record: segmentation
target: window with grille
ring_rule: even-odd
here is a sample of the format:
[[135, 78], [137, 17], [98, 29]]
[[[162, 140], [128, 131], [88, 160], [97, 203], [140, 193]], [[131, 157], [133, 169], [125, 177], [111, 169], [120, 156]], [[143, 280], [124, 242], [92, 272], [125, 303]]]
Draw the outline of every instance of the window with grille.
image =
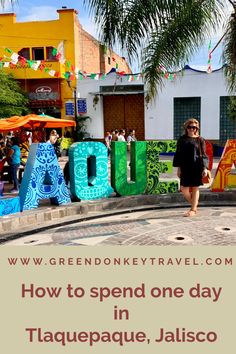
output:
[[35, 60], [44, 60], [44, 48], [42, 47], [38, 47], [36, 48], [32, 48], [32, 59]]
[[28, 48], [23, 48], [17, 53], [22, 57], [23, 57], [28, 60], [30, 60], [30, 49]]
[[236, 139], [236, 120], [230, 117], [229, 113], [230, 103], [230, 97], [226, 96], [221, 96], [220, 99], [220, 142], [222, 145], [226, 145], [225, 144], [228, 139]]
[[56, 55], [54, 55], [54, 47], [46, 47], [46, 59], [51, 61], [55, 61], [56, 59]]
[[190, 118], [194, 118], [198, 120], [200, 125], [201, 104], [201, 98], [199, 97], [185, 97], [183, 98], [174, 98], [174, 139], [178, 139], [184, 132], [183, 128], [183, 124], [186, 120]]

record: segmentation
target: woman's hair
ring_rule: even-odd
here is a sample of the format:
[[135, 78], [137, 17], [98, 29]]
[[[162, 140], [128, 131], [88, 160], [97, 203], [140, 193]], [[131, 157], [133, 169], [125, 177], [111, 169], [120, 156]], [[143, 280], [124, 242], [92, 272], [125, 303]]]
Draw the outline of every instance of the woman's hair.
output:
[[199, 131], [199, 122], [198, 120], [194, 118], [192, 118], [188, 119], [188, 120], [184, 122], [183, 126], [184, 128], [185, 134], [187, 134], [187, 126], [192, 125], [190, 124], [195, 124], [198, 128]]
[[11, 139], [12, 145], [16, 145], [19, 146], [19, 139], [16, 137], [12, 137]]
[[57, 131], [53, 129], [50, 133], [50, 137], [52, 134], [54, 136], [58, 136]]

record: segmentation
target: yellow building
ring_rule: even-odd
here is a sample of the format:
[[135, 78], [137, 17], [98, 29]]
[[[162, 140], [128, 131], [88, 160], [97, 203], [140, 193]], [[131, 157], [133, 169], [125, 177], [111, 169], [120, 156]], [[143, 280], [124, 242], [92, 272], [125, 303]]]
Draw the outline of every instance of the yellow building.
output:
[[12, 74], [21, 82], [22, 87], [28, 93], [30, 100], [30, 105], [32, 112], [37, 113], [44, 112], [55, 117], [70, 118], [74, 116], [73, 112], [65, 111], [65, 103], [68, 101], [74, 102], [74, 89], [76, 86], [76, 77], [80, 71], [90, 73], [107, 73], [111, 68], [115, 66], [110, 57], [112, 55], [113, 59], [120, 70], [130, 74], [130, 68], [125, 60], [114, 53], [108, 54], [104, 53], [102, 45], [82, 28], [77, 17], [77, 11], [73, 9], [62, 8], [57, 11], [60, 17], [56, 20], [27, 22], [17, 22], [15, 13], [0, 14], [0, 56], [3, 69]]

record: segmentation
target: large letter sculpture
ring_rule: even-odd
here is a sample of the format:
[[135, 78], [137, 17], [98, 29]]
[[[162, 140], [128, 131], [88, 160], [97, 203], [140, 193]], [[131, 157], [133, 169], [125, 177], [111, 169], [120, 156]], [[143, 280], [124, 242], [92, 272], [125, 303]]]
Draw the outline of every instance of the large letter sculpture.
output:
[[79, 143], [76, 143], [71, 146], [69, 151], [70, 171], [70, 187], [72, 195], [73, 195], [82, 200], [88, 200], [108, 197], [113, 191], [113, 190], [108, 181], [108, 152], [106, 147], [103, 143], [97, 142], [83, 142]]
[[146, 170], [146, 141], [141, 141], [139, 142], [131, 142], [131, 182], [127, 182], [127, 143], [123, 142], [112, 142], [111, 153], [111, 182], [112, 186], [119, 195], [135, 195], [144, 193], [146, 186], [147, 181]]
[[20, 212], [20, 198], [18, 197], [14, 197], [12, 198], [4, 198], [0, 199], [0, 216], [2, 216], [15, 213]]
[[20, 189], [20, 202], [22, 211], [30, 209], [37, 208], [40, 200], [45, 199], [50, 199], [52, 203], [57, 205], [62, 204], [71, 203], [69, 192], [64, 180], [63, 174], [58, 163], [53, 145], [48, 143], [31, 144], [29, 155], [25, 169]]
[[211, 191], [216, 192], [220, 192], [224, 191], [225, 187], [236, 187], [236, 178], [235, 174], [231, 174], [231, 172], [232, 166], [236, 167], [236, 140], [227, 140], [225, 147], [217, 168], [216, 171]]
[[160, 183], [159, 176], [162, 173], [172, 173], [173, 168], [171, 160], [160, 161], [159, 156], [160, 153], [171, 153], [175, 152], [176, 148], [176, 140], [171, 140], [169, 141], [151, 141], [147, 142], [147, 183], [146, 194], [156, 194], [173, 193], [178, 191], [178, 182], [173, 180], [167, 182], [161, 181]]

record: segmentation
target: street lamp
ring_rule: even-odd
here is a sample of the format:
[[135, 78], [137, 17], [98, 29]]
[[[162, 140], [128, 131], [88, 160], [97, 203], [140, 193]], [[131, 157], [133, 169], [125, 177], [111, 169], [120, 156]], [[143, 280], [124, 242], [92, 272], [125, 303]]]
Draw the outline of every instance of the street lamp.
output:
[[[71, 90], [73, 92], [74, 106], [74, 117], [76, 124], [76, 136], [75, 140], [78, 141], [80, 141], [84, 139], [86, 133], [84, 130], [84, 121], [91, 118], [88, 116], [80, 116], [80, 111], [81, 107], [80, 109], [77, 104], [78, 99], [77, 94], [77, 87], [72, 87], [71, 82], [73, 82], [69, 79], [66, 79], [68, 86]], [[87, 112], [87, 108], [86, 107], [86, 112]], [[81, 111], [82, 113], [83, 111], [83, 110]], [[86, 106], [86, 102], [85, 105]]]
[[76, 122], [77, 119], [77, 93], [76, 86], [74, 87], [71, 86], [71, 83], [72, 81], [68, 79], [66, 81], [68, 85], [68, 86], [71, 90], [72, 92], [73, 90], [74, 106], [74, 116]]
[[77, 124], [77, 93], [76, 86], [73, 90], [74, 100], [74, 117]]
[[68, 86], [71, 90], [73, 92], [74, 104], [74, 119], [76, 123], [76, 135], [75, 133], [76, 137], [76, 141], [77, 139], [78, 124], [77, 113], [77, 93], [76, 84], [75, 87], [72, 87], [71, 84], [72, 81], [69, 79], [66, 80], [66, 81], [68, 85]]

